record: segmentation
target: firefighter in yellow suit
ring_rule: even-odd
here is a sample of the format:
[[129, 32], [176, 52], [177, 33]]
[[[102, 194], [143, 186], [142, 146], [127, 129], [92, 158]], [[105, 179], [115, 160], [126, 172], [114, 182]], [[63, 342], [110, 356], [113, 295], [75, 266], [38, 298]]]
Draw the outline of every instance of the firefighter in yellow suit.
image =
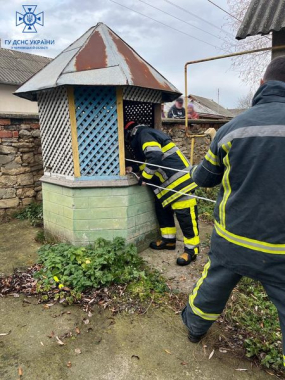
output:
[[[150, 243], [150, 247], [155, 250], [176, 250], [176, 231], [174, 217], [175, 213], [184, 236], [184, 252], [177, 260], [177, 264], [181, 266], [189, 265], [193, 261], [195, 261], [199, 251], [199, 238], [198, 215], [196, 199], [191, 196], [197, 186], [193, 181], [189, 172], [189, 162], [167, 134], [144, 125], [138, 125], [134, 122], [129, 122], [125, 127], [125, 136], [126, 142], [130, 144], [132, 150], [137, 161], [146, 162], [138, 168], [128, 166], [127, 171], [136, 171], [140, 170], [141, 174], [139, 184], [148, 183], [162, 187], [163, 188], [153, 188], [155, 196], [156, 215], [160, 226], [161, 236], [161, 240]], [[176, 171], [158, 167], [162, 166], [178, 170]], [[188, 195], [171, 192], [170, 190], [178, 191]]]

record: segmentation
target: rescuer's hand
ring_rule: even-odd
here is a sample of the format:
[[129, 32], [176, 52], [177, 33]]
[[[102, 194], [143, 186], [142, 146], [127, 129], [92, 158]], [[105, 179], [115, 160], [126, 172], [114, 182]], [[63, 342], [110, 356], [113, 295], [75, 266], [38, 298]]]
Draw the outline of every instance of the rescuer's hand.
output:
[[217, 132], [216, 131], [214, 128], [209, 128], [206, 132], [205, 130], [205, 135], [209, 135], [211, 138], [212, 141], [215, 137]]
[[126, 167], [126, 174], [131, 174], [129, 173], [133, 172], [133, 168], [131, 166], [127, 166], [129, 167]]
[[138, 185], [141, 186], [146, 186], [146, 183], [144, 182], [142, 177], [140, 177], [138, 181]]

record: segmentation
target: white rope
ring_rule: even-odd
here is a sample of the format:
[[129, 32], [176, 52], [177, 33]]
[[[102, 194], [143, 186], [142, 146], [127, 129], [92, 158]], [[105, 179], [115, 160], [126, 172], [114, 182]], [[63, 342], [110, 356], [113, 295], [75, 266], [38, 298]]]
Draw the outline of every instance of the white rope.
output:
[[171, 171], [181, 172], [189, 174], [189, 171], [176, 169], [167, 167], [154, 164], [146, 163], [147, 162], [142, 162], [130, 159], [126, 159], [124, 160], [128, 161], [141, 164], [145, 164], [149, 166], [152, 166], [164, 169], [173, 170]]
[[[174, 190], [170, 189], [169, 189], [145, 182], [147, 186], [155, 187], [156, 188], [169, 191], [175, 193], [176, 193], [189, 197], [189, 198], [193, 198], [202, 200], [210, 202], [215, 204], [216, 202], [216, 201], [206, 198], [197, 196], [192, 194], [191, 195], [189, 194]], [[139, 180], [139, 177], [134, 172], [130, 172], [130, 174], [132, 174], [137, 178], [135, 179]]]

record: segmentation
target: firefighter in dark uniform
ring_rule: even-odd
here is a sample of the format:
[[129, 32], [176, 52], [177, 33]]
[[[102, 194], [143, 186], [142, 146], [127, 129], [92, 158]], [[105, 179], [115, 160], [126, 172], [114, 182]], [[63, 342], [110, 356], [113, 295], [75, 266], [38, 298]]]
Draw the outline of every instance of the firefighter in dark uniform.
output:
[[261, 85], [253, 99], [253, 107], [237, 117], [221, 128], [216, 135], [206, 156], [201, 164], [190, 171], [194, 180], [200, 187], [213, 187], [222, 183], [215, 210], [215, 226], [211, 242], [211, 251], [201, 279], [197, 283], [182, 314], [183, 320], [189, 330], [189, 339], [193, 342], [199, 342], [222, 312], [233, 289], [243, 276], [259, 280], [278, 311], [283, 337], [283, 352], [285, 352], [284, 338], [285, 332], [285, 164], [285, 56], [274, 59], [268, 67]]
[[[125, 136], [126, 142], [130, 144], [135, 156], [136, 160], [146, 163], [137, 168], [133, 165], [127, 169], [127, 172], [140, 170], [141, 174], [139, 184], [148, 183], [162, 187], [162, 189], [153, 187], [156, 198], [155, 205], [157, 218], [160, 226], [161, 236], [161, 240], [151, 243], [150, 247], [155, 250], [176, 250], [176, 231], [174, 217], [175, 213], [183, 233], [184, 237], [184, 252], [177, 260], [177, 264], [181, 266], [188, 265], [195, 260], [199, 251], [199, 240], [198, 217], [196, 199], [191, 196], [197, 186], [193, 181], [189, 173], [189, 164], [186, 158], [178, 148], [172, 141], [170, 137], [164, 133], [144, 125], [138, 125], [134, 122], [129, 122], [125, 127]], [[159, 166], [167, 167], [182, 171], [174, 171], [169, 169], [161, 168]], [[174, 190], [190, 195], [185, 195], [168, 191]]]

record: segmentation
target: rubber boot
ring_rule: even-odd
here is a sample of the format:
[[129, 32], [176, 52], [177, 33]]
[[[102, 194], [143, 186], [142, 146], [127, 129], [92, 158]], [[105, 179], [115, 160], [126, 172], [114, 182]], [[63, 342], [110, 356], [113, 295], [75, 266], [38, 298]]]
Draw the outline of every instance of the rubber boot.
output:
[[163, 239], [155, 242], [151, 242], [150, 244], [150, 248], [156, 250], [175, 250], [176, 248], [176, 239]]

